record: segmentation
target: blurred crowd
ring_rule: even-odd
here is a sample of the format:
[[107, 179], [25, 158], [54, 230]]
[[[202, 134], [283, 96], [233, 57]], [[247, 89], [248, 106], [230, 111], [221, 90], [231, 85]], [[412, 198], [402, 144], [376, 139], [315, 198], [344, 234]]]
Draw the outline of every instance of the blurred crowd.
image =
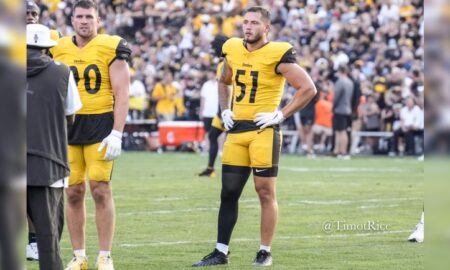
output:
[[[334, 86], [337, 79], [336, 72], [339, 66], [347, 66], [350, 71], [349, 76], [354, 83], [357, 102], [352, 111], [353, 130], [397, 132], [398, 137], [408, 137], [403, 134], [414, 130], [415, 137], [423, 135], [424, 122], [416, 121], [406, 128], [402, 118], [413, 110], [415, 115], [424, 115], [424, 61], [424, 9], [422, 0], [342, 0], [338, 1], [324, 0], [292, 0], [288, 1], [272, 0], [263, 1], [241, 0], [184, 1], [178, 0], [157, 1], [153, 0], [99, 0], [102, 32], [121, 36], [130, 42], [134, 54], [131, 63], [133, 76], [130, 92], [130, 119], [155, 119], [161, 116], [159, 120], [199, 120], [202, 116], [200, 110], [202, 84], [208, 81], [208, 71], [215, 68], [218, 60], [211, 52], [210, 43], [217, 36], [241, 36], [242, 14], [246, 7], [260, 5], [268, 7], [272, 12], [270, 40], [290, 42], [297, 51], [298, 63], [309, 72], [320, 92], [310, 109], [314, 110], [314, 122], [319, 121], [319, 128], [312, 129], [319, 134], [331, 127], [332, 112], [329, 112], [329, 103], [332, 103]], [[70, 17], [73, 0], [37, 0], [42, 9], [41, 22], [65, 35], [72, 35]], [[301, 128], [290, 118], [285, 128]], [[288, 100], [294, 91], [287, 85], [284, 100]], [[395, 142], [391, 142], [389, 151], [399, 153]], [[369, 142], [372, 148], [378, 142]]]

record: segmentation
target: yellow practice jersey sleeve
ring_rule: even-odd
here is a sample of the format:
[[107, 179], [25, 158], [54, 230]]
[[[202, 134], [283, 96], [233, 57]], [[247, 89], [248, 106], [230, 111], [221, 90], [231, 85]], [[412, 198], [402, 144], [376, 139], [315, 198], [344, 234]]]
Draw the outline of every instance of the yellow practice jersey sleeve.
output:
[[296, 63], [296, 55], [292, 45], [286, 42], [269, 42], [262, 47], [250, 53], [245, 46], [242, 38], [231, 38], [224, 43], [222, 50], [228, 64], [232, 70], [232, 85], [233, 83], [232, 109], [235, 116], [234, 120], [253, 120], [257, 112], [272, 112], [276, 110], [280, 103], [284, 89], [285, 79], [282, 75], [277, 72], [278, 65], [282, 63]]
[[220, 61], [217, 66], [216, 75], [216, 80], [219, 80], [221, 75], [222, 75], [223, 69], [223, 65], [224, 65], [223, 61]]
[[[221, 76], [223, 72], [223, 69], [224, 63], [222, 59], [218, 64], [217, 66], [216, 75], [216, 80], [219, 81]], [[221, 116], [220, 103], [218, 107], [217, 115], [219, 118], [221, 122]], [[217, 90], [218, 92], [218, 89]]]
[[61, 34], [56, 30], [52, 30], [54, 29], [50, 30], [50, 36], [52, 40], [57, 41], [61, 38]]
[[128, 60], [132, 51], [127, 46], [127, 42], [123, 39], [117, 36], [99, 34], [81, 49], [75, 43], [75, 36], [64, 37], [58, 40], [58, 45], [51, 49], [50, 51], [54, 59], [64, 63], [69, 66], [76, 80], [83, 107], [77, 114], [100, 114], [113, 111], [114, 100], [113, 95], [113, 90], [110, 81], [109, 66], [117, 59]]

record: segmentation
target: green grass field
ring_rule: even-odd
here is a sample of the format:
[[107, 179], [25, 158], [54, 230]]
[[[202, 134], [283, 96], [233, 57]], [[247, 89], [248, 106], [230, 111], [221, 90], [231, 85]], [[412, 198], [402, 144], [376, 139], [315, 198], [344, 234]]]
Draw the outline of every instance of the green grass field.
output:
[[[279, 222], [273, 247], [274, 269], [424, 269], [424, 245], [410, 243], [405, 240], [418, 221], [422, 209], [424, 192], [423, 164], [414, 159], [371, 158], [356, 158], [346, 161], [324, 157], [312, 160], [301, 157], [285, 155], [281, 157], [278, 184]], [[113, 185], [117, 214], [117, 224], [113, 252], [116, 270], [190, 269], [190, 265], [211, 251], [215, 244], [220, 187], [220, 170], [216, 178], [200, 178], [194, 175], [204, 168], [207, 157], [193, 154], [177, 154], [126, 153], [114, 164]], [[249, 181], [241, 198], [239, 219], [234, 231], [230, 247], [230, 265], [216, 269], [252, 269], [251, 263], [259, 246], [259, 203], [253, 185], [253, 181]], [[88, 196], [87, 249], [91, 269], [93, 269], [98, 251], [92, 199]], [[71, 259], [70, 241], [66, 229], [62, 241], [64, 264]], [[38, 269], [36, 262], [27, 262], [28, 269]]]

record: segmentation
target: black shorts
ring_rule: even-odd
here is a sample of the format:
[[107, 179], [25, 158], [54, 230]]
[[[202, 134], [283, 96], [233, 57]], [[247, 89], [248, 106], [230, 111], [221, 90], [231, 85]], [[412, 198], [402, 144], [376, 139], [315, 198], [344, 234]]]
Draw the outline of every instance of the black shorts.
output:
[[312, 126], [314, 123], [314, 117], [315, 119], [314, 115], [301, 115], [300, 118], [301, 124], [305, 126]]
[[208, 118], [204, 117], [203, 120], [204, 128], [205, 132], [209, 132], [209, 131], [211, 128], [213, 118]]
[[348, 126], [349, 128], [351, 124], [351, 117], [350, 115], [336, 114], [336, 112], [333, 116], [333, 129], [336, 131], [343, 131], [347, 130]]

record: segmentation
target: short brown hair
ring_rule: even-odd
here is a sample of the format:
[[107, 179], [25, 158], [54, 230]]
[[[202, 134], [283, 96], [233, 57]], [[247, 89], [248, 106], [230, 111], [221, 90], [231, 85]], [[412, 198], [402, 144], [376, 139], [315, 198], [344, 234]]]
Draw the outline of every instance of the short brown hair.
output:
[[341, 64], [338, 68], [338, 72], [339, 72], [343, 74], [348, 75], [350, 72], [349, 68], [344, 64]]
[[269, 22], [271, 17], [270, 11], [265, 8], [261, 6], [254, 6], [245, 10], [244, 14], [249, 13], [247, 12], [251, 12], [260, 13], [261, 14], [261, 18], [266, 21]]
[[74, 12], [77, 7], [87, 9], [94, 8], [98, 13], [98, 6], [94, 1], [88, 0], [79, 0], [74, 4], [73, 11]]

